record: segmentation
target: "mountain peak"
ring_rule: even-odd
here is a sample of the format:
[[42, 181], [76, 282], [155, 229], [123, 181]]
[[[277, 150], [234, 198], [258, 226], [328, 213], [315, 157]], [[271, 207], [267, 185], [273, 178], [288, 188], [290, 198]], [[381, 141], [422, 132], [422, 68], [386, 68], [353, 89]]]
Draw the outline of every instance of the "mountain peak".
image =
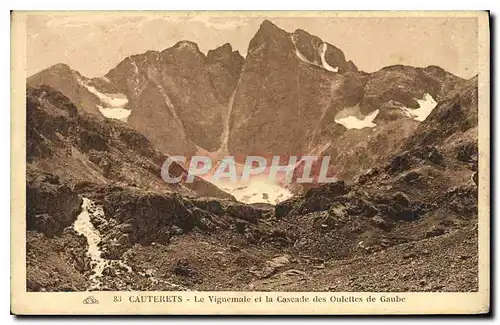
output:
[[238, 65], [242, 65], [244, 59], [238, 51], [233, 51], [232, 47], [228, 42], [214, 49], [208, 51], [207, 56], [207, 62], [214, 63], [218, 62], [229, 66], [231, 62], [238, 62]]
[[286, 31], [281, 29], [274, 24], [268, 20], [264, 20], [261, 24], [259, 29], [255, 35], [250, 42], [247, 53], [249, 53], [254, 49], [265, 43], [269, 40], [274, 40], [281, 44], [287, 44], [291, 47], [292, 45], [288, 35], [290, 35]]
[[62, 70], [70, 71], [72, 70], [69, 65], [68, 65], [64, 63], [58, 63], [54, 65], [49, 68], [49, 69]]
[[59, 75], [63, 75], [74, 72], [70, 67], [69, 65], [62, 63], [58, 63], [40, 71], [29, 77], [29, 79], [32, 79], [33, 77], [48, 73], [54, 73]]
[[260, 28], [261, 29], [273, 30], [273, 29], [277, 30], [281, 30], [280, 28], [269, 20], [267, 19], [266, 19], [261, 23]]
[[199, 48], [197, 43], [191, 41], [185, 40], [183, 40], [176, 43], [173, 48], [183, 50], [187, 50], [191, 51], [200, 52]]
[[443, 78], [447, 76], [451, 76], [462, 79], [462, 78], [459, 77], [454, 75], [448, 71], [439, 66], [433, 65], [431, 65], [426, 67], [422, 70], [427, 73], [428, 73], [437, 77]]
[[232, 45], [231, 47], [230, 43], [226, 43], [224, 44], [220, 47], [218, 48], [224, 49], [224, 51], [232, 52]]
[[210, 57], [216, 55], [216, 56], [223, 55], [229, 55], [233, 52], [232, 47], [229, 43], [226, 43], [212, 50], [209, 50], [207, 54], [207, 57]]
[[202, 64], [206, 58], [205, 54], [201, 52], [197, 43], [187, 40], [183, 40], [178, 42], [173, 46], [164, 50], [160, 53], [160, 57], [166, 62], [178, 62], [175, 64], [180, 64], [181, 61], [189, 61], [198, 64]]

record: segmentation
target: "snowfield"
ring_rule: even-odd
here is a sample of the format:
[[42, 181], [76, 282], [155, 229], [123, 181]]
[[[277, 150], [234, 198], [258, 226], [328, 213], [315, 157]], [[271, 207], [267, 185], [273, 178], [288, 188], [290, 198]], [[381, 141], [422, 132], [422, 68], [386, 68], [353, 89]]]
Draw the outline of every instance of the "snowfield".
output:
[[[80, 79], [78, 80], [79, 84], [87, 89], [91, 93], [97, 97], [100, 101], [102, 105], [97, 105], [97, 107], [101, 113], [104, 117], [112, 119], [117, 119], [126, 122], [131, 112], [131, 109], [125, 109], [125, 106], [129, 103], [128, 99], [125, 94], [119, 93], [102, 93], [98, 91], [95, 87]], [[104, 80], [110, 81], [104, 77], [100, 77]]]
[[432, 111], [437, 105], [437, 101], [429, 94], [425, 93], [422, 99], [414, 99], [419, 103], [419, 108], [414, 109], [412, 108], [403, 107], [402, 109], [407, 116], [417, 121], [421, 122], [425, 120]]
[[264, 180], [254, 180], [256, 179], [246, 182], [215, 182], [210, 180], [213, 184], [234, 196], [238, 201], [249, 204], [256, 203], [261, 203], [276, 204], [289, 198], [293, 195], [289, 190], [275, 183], [267, 182]]
[[346, 108], [336, 114], [334, 121], [339, 124], [343, 125], [348, 129], [355, 129], [372, 128], [377, 125], [373, 122], [377, 115], [378, 115], [379, 111], [378, 109], [366, 115], [364, 115], [360, 112], [359, 105], [352, 107]]
[[330, 66], [326, 60], [325, 55], [327, 48], [327, 44], [325, 43], [323, 43], [320, 55], [323, 68], [324, 68], [329, 71], [336, 72], [338, 72], [338, 67], [334, 67]]
[[[236, 163], [235, 168], [236, 173], [235, 177], [236, 181], [231, 181], [226, 178], [221, 178], [213, 177], [216, 169], [220, 168], [220, 164], [224, 161], [224, 158], [219, 158], [211, 157], [217, 161], [213, 166], [210, 173], [199, 176], [223, 190], [234, 196], [238, 201], [249, 204], [254, 203], [262, 203], [275, 204], [290, 198], [293, 194], [285, 187], [267, 177], [260, 178], [258, 177], [253, 177], [248, 180], [241, 180], [242, 173], [245, 165]], [[228, 164], [234, 164], [234, 160], [229, 160]]]
[[318, 49], [318, 55], [319, 53], [321, 59], [321, 63], [317, 62], [312, 62], [307, 59], [298, 49], [294, 39], [292, 35], [291, 37], [290, 37], [293, 43], [295, 48], [294, 52], [297, 57], [302, 61], [309, 64], [319, 67], [332, 72], [338, 72], [338, 67], [334, 67], [330, 66], [326, 60], [325, 55], [325, 54], [327, 50], [327, 43], [322, 43], [321, 47], [322, 48]]
[[131, 113], [131, 110], [122, 108], [108, 108], [97, 105], [98, 108], [101, 113], [104, 117], [112, 119], [117, 119], [126, 122], [128, 118]]
[[112, 94], [107, 94], [99, 92], [94, 86], [84, 85], [88, 90], [90, 92], [99, 98], [102, 103], [106, 106], [112, 108], [122, 108], [126, 105], [128, 104], [128, 99], [125, 95], [120, 93]]

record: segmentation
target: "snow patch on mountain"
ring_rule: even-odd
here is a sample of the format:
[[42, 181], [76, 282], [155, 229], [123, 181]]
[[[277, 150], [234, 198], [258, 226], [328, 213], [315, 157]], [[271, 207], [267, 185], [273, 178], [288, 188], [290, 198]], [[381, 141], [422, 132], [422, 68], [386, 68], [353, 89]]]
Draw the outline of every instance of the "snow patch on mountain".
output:
[[338, 72], [338, 67], [331, 67], [326, 60], [325, 56], [327, 49], [327, 45], [326, 43], [322, 43], [321, 47], [317, 49], [319, 55], [321, 59], [321, 62], [312, 62], [307, 59], [299, 50], [297, 47], [296, 42], [293, 36], [294, 35], [290, 36], [291, 40], [294, 45], [294, 52], [297, 57], [302, 61], [309, 64], [319, 67], [332, 72]]
[[290, 198], [293, 194], [286, 188], [278, 184], [263, 180], [254, 179], [247, 182], [232, 182], [212, 181], [213, 184], [234, 196], [238, 201], [249, 204], [256, 203], [261, 203], [276, 204]]
[[112, 83], [111, 82], [106, 76], [100, 76], [102, 77], [97, 77], [100, 79], [108, 83]]
[[98, 97], [101, 102], [107, 106], [105, 107], [114, 108], [122, 108], [128, 104], [128, 98], [123, 94], [119, 93], [111, 94], [107, 94], [99, 92], [95, 87], [90, 85], [84, 84], [88, 91], [95, 95], [97, 97]]
[[359, 103], [355, 106], [346, 108], [337, 113], [334, 119], [335, 122], [344, 126], [348, 129], [362, 129], [367, 127], [372, 128], [377, 125], [373, 122], [379, 112], [378, 109], [366, 115], [362, 114], [359, 108]]
[[318, 63], [309, 61], [299, 50], [297, 47], [296, 42], [293, 35], [291, 35], [290, 38], [292, 42], [294, 45], [294, 52], [297, 57], [302, 61], [309, 64], [317, 66], [321, 66]]
[[298, 49], [299, 48], [295, 47], [295, 51], [294, 51], [296, 55], [300, 60], [304, 62], [312, 65], [319, 66], [319, 65], [310, 61], [304, 56], [302, 54]]
[[162, 95], [164, 99], [165, 103], [167, 107], [170, 111], [172, 116], [175, 120], [179, 121], [182, 126], [182, 123], [180, 119], [177, 114], [176, 110], [170, 98], [163, 87], [157, 82], [156, 82], [154, 78], [151, 78], [154, 82], [157, 87], [158, 90]]
[[334, 67], [330, 66], [326, 60], [325, 55], [327, 48], [327, 44], [325, 43], [323, 43], [321, 48], [321, 52], [320, 55], [323, 68], [324, 68], [329, 71], [336, 72], [338, 72], [338, 67]]
[[[278, 177], [276, 180], [269, 177], [251, 177], [247, 180], [242, 180], [241, 178], [245, 168], [244, 164], [235, 162], [233, 156], [225, 156], [223, 151], [228, 149], [222, 148], [215, 152], [207, 153], [204, 149], [198, 151], [198, 154], [207, 155], [215, 162], [209, 172], [199, 176], [226, 192], [234, 196], [238, 201], [249, 204], [256, 203], [261, 203], [276, 204], [289, 198], [293, 195], [281, 182]], [[236, 173], [236, 180], [231, 180], [225, 177], [215, 177], [217, 170], [221, 169], [221, 164], [234, 164], [234, 169]], [[269, 173], [269, 165], [264, 173]], [[226, 171], [227, 167], [222, 166], [222, 170]]]
[[131, 109], [119, 108], [108, 108], [98, 105], [97, 106], [102, 115], [107, 118], [113, 119], [117, 119], [122, 121], [127, 122], [128, 118], [131, 113]]
[[134, 74], [138, 74], [139, 73], [139, 69], [136, 63], [132, 58], [133, 57], [129, 57], [129, 59], [131, 63], [134, 70]]
[[[102, 105], [96, 105], [102, 115], [107, 118], [118, 119], [126, 122], [129, 115], [130, 115], [131, 111], [130, 109], [125, 109], [125, 106], [129, 103], [127, 96], [121, 93], [103, 93], [99, 91], [91, 84], [81, 79], [78, 79], [79, 84], [87, 89], [91, 93], [97, 97], [100, 101]], [[105, 77], [102, 77], [103, 80], [109, 80]]]
[[425, 93], [422, 99], [414, 99], [419, 103], [419, 108], [414, 109], [412, 108], [403, 107], [402, 109], [405, 115], [415, 120], [420, 122], [424, 121], [427, 117], [437, 105], [437, 101], [429, 94]]

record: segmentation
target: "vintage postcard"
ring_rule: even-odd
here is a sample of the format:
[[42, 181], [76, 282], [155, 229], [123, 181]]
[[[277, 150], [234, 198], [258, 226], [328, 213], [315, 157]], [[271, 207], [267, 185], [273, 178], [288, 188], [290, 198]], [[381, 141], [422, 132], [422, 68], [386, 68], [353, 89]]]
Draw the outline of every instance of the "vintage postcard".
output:
[[12, 16], [12, 111], [11, 312], [18, 315], [59, 314], [474, 314], [489, 313], [490, 186], [489, 13], [485, 11], [397, 12], [184, 12], [150, 11], [93, 12], [13, 11]]

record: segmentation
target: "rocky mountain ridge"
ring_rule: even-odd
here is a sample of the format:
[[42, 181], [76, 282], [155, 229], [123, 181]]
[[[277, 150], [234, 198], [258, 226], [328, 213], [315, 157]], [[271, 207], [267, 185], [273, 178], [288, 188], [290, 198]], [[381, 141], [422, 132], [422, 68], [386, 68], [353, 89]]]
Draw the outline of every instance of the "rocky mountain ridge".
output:
[[[373, 142], [372, 130], [385, 140], [395, 127], [403, 132], [402, 142], [421, 121], [445, 95], [459, 88], [465, 81], [436, 66], [417, 68], [397, 65], [383, 68], [375, 73], [360, 72], [353, 62], [347, 59], [342, 50], [301, 29], [291, 33], [285, 31], [265, 19], [251, 41], [245, 59], [227, 43], [203, 55], [195, 42], [182, 41], [160, 52], [150, 51], [128, 57], [102, 77], [89, 79], [63, 65], [57, 65], [28, 78], [28, 84], [35, 87], [46, 84], [60, 91], [83, 110], [108, 115], [113, 112], [146, 137], [165, 154], [190, 156], [202, 152], [210, 152], [215, 155], [232, 155], [239, 159], [248, 155], [275, 156], [330, 154], [333, 162], [356, 154], [335, 149], [343, 147], [349, 148], [350, 139], [355, 136], [362, 142]], [[333, 166], [341, 179], [350, 180], [354, 172]], [[387, 154], [400, 144], [387, 146]], [[353, 167], [360, 170], [365, 165]]]
[[[62, 94], [47, 86], [39, 88], [27, 87], [27, 157], [28, 175], [49, 174], [46, 182], [51, 183], [50, 178], [58, 185], [60, 181], [68, 183], [77, 188], [84, 188], [90, 184], [105, 186], [117, 185], [147, 188], [161, 192], [174, 192], [189, 196], [212, 196], [231, 199], [232, 197], [209, 183], [197, 178], [191, 183], [168, 184], [161, 179], [161, 168], [167, 157], [152, 146], [148, 139], [124, 123], [79, 111], [73, 103]], [[180, 165], [173, 163], [169, 170], [172, 176], [184, 175], [188, 173]]]

